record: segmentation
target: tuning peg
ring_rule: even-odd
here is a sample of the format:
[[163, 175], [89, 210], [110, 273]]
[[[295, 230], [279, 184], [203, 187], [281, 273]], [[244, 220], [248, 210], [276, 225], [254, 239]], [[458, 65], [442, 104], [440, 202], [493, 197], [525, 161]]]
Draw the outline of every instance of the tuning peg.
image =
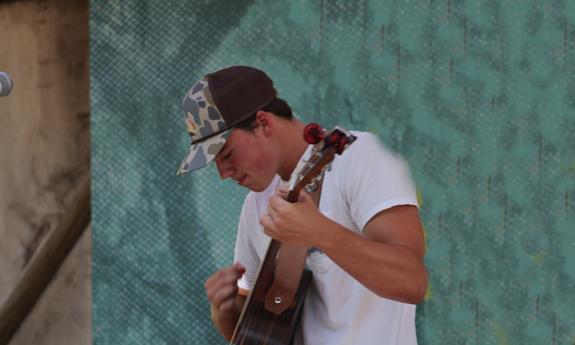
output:
[[305, 141], [309, 144], [316, 144], [320, 142], [325, 136], [325, 131], [319, 124], [315, 123], [311, 123], [307, 125], [306, 125], [304, 129], [304, 133], [303, 136]]
[[310, 183], [305, 186], [305, 190], [309, 193], [313, 193], [318, 187], [318, 181], [314, 178]]

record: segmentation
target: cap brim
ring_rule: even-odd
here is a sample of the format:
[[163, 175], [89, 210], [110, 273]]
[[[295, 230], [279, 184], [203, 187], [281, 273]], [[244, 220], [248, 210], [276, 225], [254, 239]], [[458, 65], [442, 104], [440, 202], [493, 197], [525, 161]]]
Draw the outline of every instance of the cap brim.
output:
[[182, 163], [176, 175], [181, 175], [196, 170], [205, 166], [212, 161], [219, 152], [222, 149], [229, 134], [230, 130], [228, 130], [202, 141], [198, 143], [192, 143], [189, 153]]

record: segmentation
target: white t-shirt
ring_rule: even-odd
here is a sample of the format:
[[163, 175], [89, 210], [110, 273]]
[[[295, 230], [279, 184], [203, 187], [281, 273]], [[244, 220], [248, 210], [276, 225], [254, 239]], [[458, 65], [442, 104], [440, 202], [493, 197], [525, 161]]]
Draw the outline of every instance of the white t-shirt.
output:
[[[302, 329], [295, 344], [314, 345], [375, 345], [396, 344], [407, 345], [416, 344], [415, 323], [415, 306], [382, 298], [370, 291], [343, 270], [321, 251], [315, 249], [308, 256], [306, 264], [313, 273], [313, 278], [307, 293], [301, 323]], [[358, 139], [340, 156], [335, 157], [331, 170], [325, 173], [319, 209], [326, 216], [354, 232], [361, 232], [369, 220], [382, 210], [399, 205], [417, 205], [416, 193], [407, 164], [402, 158], [384, 147], [375, 135], [363, 132], [352, 132]], [[246, 267], [246, 273], [238, 282], [239, 288], [251, 290], [256, 280], [259, 266], [265, 255], [270, 239], [264, 232], [259, 220], [267, 209], [268, 201], [282, 182], [277, 175], [268, 188], [260, 193], [250, 192], [245, 199], [239, 221], [235, 253], [235, 262], [239, 262]], [[309, 158], [311, 145], [301, 159]]]

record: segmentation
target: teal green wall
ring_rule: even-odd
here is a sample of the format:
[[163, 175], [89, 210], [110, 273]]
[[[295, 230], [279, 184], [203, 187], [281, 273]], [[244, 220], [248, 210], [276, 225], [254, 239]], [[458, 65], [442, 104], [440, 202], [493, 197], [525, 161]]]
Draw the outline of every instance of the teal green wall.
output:
[[409, 161], [421, 198], [421, 213], [425, 225], [430, 286], [424, 303], [418, 306], [417, 326], [420, 344], [575, 344], [575, 79], [575, 3], [571, 1], [436, 0], [418, 1], [208, 1], [91, 1], [91, 83], [92, 117], [94, 344], [224, 344], [211, 325], [203, 284], [212, 271], [231, 263], [236, 222], [245, 192], [231, 182], [220, 182], [213, 166], [186, 177], [174, 175], [189, 146], [189, 138], [184, 130], [180, 102], [188, 88], [205, 73], [233, 64], [248, 64], [266, 70], [274, 80], [281, 96], [287, 100], [301, 119], [374, 132]]

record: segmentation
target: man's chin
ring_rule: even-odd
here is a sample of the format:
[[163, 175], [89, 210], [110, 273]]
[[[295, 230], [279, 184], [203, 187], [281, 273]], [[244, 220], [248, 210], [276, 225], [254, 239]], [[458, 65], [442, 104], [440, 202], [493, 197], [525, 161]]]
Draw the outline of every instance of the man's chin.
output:
[[259, 186], [258, 186], [249, 185], [245, 187], [254, 192], [260, 192], [264, 191], [267, 187], [263, 187]]
[[250, 184], [245, 185], [244, 187], [254, 192], [261, 192], [267, 189], [269, 186], [273, 181], [273, 179], [271, 179], [268, 183], [263, 186], [261, 186], [263, 185], [258, 183]]

